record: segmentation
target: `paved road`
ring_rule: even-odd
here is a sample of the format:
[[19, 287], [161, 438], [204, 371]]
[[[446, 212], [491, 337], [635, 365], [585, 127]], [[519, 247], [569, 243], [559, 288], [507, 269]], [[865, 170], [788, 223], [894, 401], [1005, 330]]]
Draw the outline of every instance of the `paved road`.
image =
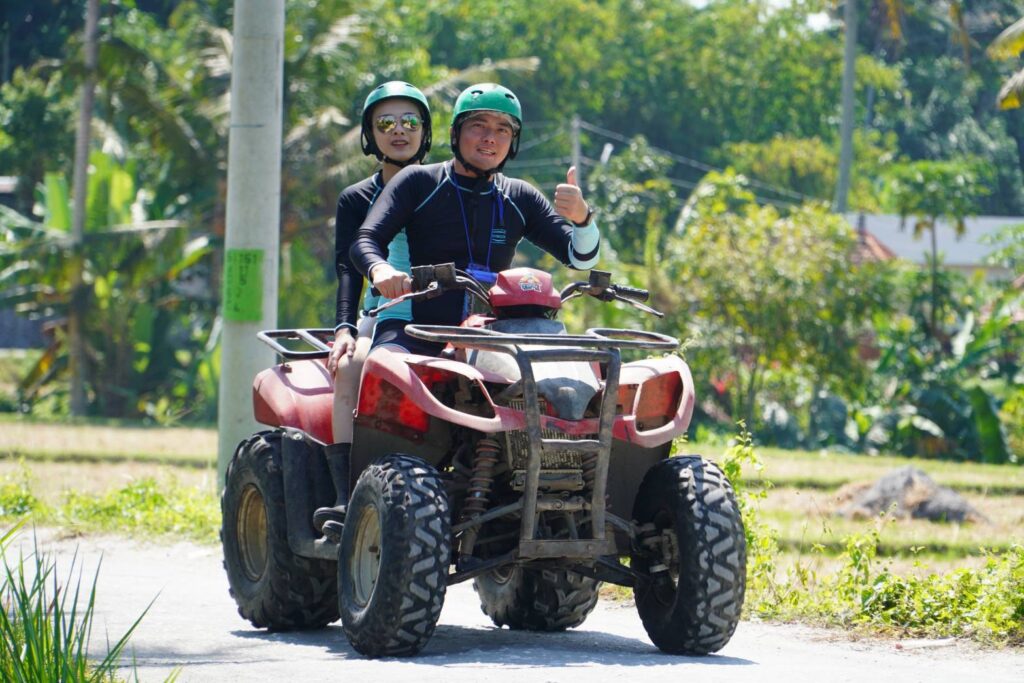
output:
[[105, 632], [114, 640], [156, 598], [130, 643], [140, 681], [162, 681], [174, 668], [180, 668], [179, 681], [321, 681], [361, 683], [408, 681], [547, 683], [585, 681], [753, 682], [920, 681], [1024, 681], [1024, 651], [983, 651], [967, 643], [951, 641], [852, 641], [842, 632], [751, 622], [741, 623], [732, 642], [719, 654], [699, 659], [661, 654], [649, 641], [631, 603], [601, 602], [582, 627], [558, 634], [536, 634], [496, 629], [482, 613], [471, 584], [451, 587], [435, 635], [419, 658], [366, 660], [351, 650], [338, 623], [320, 632], [271, 634], [254, 629], [237, 615], [221, 565], [220, 548], [182, 543], [171, 545], [147, 544], [111, 537], [42, 543], [60, 555], [59, 570], [64, 576], [75, 549], [88, 578], [102, 557], [97, 596], [97, 623], [92, 644], [102, 646]]

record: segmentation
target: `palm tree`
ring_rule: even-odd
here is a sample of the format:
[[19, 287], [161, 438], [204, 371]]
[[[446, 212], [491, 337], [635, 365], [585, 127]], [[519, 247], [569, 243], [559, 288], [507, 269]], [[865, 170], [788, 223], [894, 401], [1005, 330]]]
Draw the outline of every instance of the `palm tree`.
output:
[[[1024, 16], [1015, 22], [998, 35], [989, 47], [987, 53], [991, 58], [1001, 60], [1012, 59], [1024, 52]], [[1003, 110], [1013, 109], [1020, 107], [1024, 96], [1024, 67], [1012, 75], [1002, 86], [997, 96], [997, 106]]]

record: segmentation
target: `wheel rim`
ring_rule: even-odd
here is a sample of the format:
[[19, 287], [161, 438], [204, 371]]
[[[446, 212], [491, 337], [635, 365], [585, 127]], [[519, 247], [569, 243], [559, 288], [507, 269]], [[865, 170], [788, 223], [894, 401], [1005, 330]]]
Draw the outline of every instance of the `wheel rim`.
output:
[[364, 607], [368, 604], [376, 583], [379, 572], [381, 551], [381, 529], [378, 511], [374, 506], [365, 508], [357, 523], [352, 556], [350, 562], [350, 573], [353, 584], [353, 596], [359, 607]]
[[267, 514], [262, 494], [256, 486], [248, 484], [242, 492], [237, 523], [236, 536], [238, 540], [240, 563], [247, 578], [255, 582], [261, 578], [265, 570], [268, 557], [267, 530]]

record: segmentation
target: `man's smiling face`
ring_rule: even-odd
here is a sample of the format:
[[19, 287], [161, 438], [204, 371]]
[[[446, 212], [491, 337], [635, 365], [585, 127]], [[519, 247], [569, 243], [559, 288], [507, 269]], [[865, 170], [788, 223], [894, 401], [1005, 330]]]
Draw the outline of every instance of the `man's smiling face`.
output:
[[471, 114], [462, 124], [458, 141], [460, 154], [468, 164], [486, 171], [498, 166], [508, 156], [515, 133], [514, 124], [508, 115], [502, 113], [482, 111]]

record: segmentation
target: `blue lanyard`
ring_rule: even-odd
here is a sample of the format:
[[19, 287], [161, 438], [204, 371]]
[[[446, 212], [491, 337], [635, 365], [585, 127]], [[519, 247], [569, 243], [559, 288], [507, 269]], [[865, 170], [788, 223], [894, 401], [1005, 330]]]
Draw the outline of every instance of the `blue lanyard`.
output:
[[[492, 184], [492, 191], [496, 196], [492, 203], [492, 222], [490, 228], [486, 261], [484, 265], [486, 269], [490, 271], [490, 261], [495, 223], [495, 213], [497, 213], [497, 223], [499, 228], [504, 229], [504, 223], [503, 198], [496, 184]], [[455, 179], [455, 175], [453, 171], [449, 178], [455, 188], [462, 218], [467, 242], [467, 248], [470, 266], [475, 263], [472, 251], [472, 239], [470, 235], [468, 222], [461, 194], [462, 190]]]

